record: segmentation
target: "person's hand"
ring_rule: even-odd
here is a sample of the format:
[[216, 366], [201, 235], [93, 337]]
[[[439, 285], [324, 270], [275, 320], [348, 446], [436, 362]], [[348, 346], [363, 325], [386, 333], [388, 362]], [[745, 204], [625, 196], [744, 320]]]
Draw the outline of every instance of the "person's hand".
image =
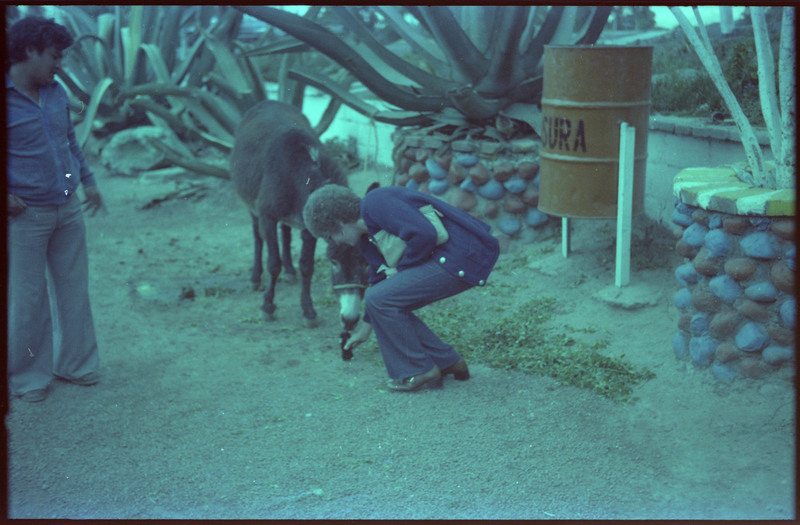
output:
[[19, 215], [24, 212], [27, 207], [23, 200], [15, 195], [9, 193], [7, 199], [7, 212], [9, 216], [14, 217]]
[[366, 341], [371, 334], [372, 330], [372, 326], [368, 323], [364, 322], [362, 319], [356, 328], [352, 333], [349, 339], [345, 345], [344, 350], [351, 351], [362, 343]]
[[84, 192], [87, 200], [83, 201], [84, 207], [84, 211], [90, 212], [89, 214], [93, 217], [99, 210], [104, 209], [104, 206], [102, 198], [96, 185], [91, 185], [93, 186], [84, 187]]

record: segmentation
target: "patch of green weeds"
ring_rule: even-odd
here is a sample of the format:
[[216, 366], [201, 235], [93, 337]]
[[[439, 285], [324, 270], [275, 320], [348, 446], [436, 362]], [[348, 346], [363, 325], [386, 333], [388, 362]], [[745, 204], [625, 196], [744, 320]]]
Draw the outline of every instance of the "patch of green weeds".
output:
[[420, 311], [420, 315], [432, 330], [442, 338], [455, 344], [466, 359], [483, 362], [494, 368], [515, 369], [552, 377], [560, 383], [590, 389], [603, 396], [616, 401], [630, 401], [634, 385], [655, 377], [651, 371], [630, 365], [622, 359], [602, 355], [598, 352], [608, 346], [608, 339], [589, 344], [576, 340], [568, 334], [557, 332], [547, 325], [556, 306], [556, 300], [551, 297], [540, 297], [525, 303], [513, 312], [501, 315], [483, 310], [475, 303], [449, 303], [443, 308], [428, 308]]

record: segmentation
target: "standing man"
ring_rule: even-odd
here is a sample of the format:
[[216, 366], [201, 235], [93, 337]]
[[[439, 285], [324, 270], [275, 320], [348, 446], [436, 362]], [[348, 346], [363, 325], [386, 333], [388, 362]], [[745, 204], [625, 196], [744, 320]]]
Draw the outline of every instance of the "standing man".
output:
[[98, 383], [98, 353], [88, 292], [88, 259], [85, 227], [76, 188], [83, 183], [86, 208], [92, 215], [104, 206], [94, 177], [77, 142], [70, 118], [67, 93], [55, 79], [65, 49], [72, 45], [73, 39], [64, 26], [40, 17], [27, 17], [14, 24], [8, 32], [6, 75], [7, 138], [8, 278], [8, 384], [10, 396], [30, 402], [44, 401], [53, 376], [75, 384], [87, 386]]

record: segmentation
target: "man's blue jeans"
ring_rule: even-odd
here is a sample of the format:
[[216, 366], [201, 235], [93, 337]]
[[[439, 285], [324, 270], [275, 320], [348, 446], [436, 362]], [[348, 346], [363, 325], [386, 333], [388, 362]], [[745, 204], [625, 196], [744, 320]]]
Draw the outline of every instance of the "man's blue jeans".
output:
[[86, 231], [78, 196], [74, 194], [66, 204], [49, 206], [30, 206], [20, 215], [8, 218], [8, 261], [9, 265], [8, 286], [8, 387], [10, 396], [22, 395], [29, 391], [46, 388], [54, 375], [70, 380], [97, 371], [99, 361], [88, 291], [88, 258], [86, 242]]
[[388, 374], [392, 379], [403, 379], [426, 372], [435, 365], [442, 369], [454, 365], [462, 358], [452, 346], [443, 342], [412, 312], [431, 303], [454, 295], [469, 289], [472, 285], [451, 275], [436, 261], [432, 259], [425, 263], [402, 271], [370, 287], [365, 294], [365, 310], [376, 336]]

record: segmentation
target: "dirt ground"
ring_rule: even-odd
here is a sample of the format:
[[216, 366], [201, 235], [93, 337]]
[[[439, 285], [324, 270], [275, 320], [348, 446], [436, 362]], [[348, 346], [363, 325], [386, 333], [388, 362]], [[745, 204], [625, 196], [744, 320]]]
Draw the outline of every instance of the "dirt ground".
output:
[[671, 301], [675, 286], [672, 249], [662, 253], [669, 262], [659, 269], [633, 272], [629, 290], [643, 294], [655, 304], [624, 310], [594, 297], [614, 282], [613, 229], [599, 221], [575, 221], [572, 256], [563, 259], [558, 235], [513, 245], [502, 257], [486, 288], [469, 291], [448, 301], [479, 301], [487, 310], [542, 294], [557, 297], [559, 306], [551, 323], [580, 337], [592, 327], [611, 342], [603, 352], [652, 369], [657, 377], [635, 388], [638, 400], [618, 404], [587, 390], [558, 385], [553, 379], [470, 363], [471, 381], [445, 380], [444, 389], [410, 395], [386, 392], [384, 366], [374, 340], [357, 349], [351, 362], [340, 360], [338, 310], [330, 288], [327, 265], [319, 264], [313, 288], [321, 326], [304, 329], [299, 306], [299, 285], [281, 284], [277, 292], [278, 320], [269, 324], [260, 319], [261, 292], [252, 291], [249, 280], [252, 252], [249, 216], [226, 181], [199, 180], [211, 189], [203, 199], [168, 200], [143, 211], [141, 206], [176, 189], [170, 178], [114, 178], [98, 165], [97, 176], [109, 213], [88, 218], [91, 294], [101, 358], [102, 383], [88, 388], [54, 381], [47, 401], [35, 405], [12, 400], [6, 421], [9, 443], [8, 502], [12, 518], [516, 518], [520, 519], [645, 518], [789, 519], [795, 516], [795, 410], [793, 381], [784, 375], [725, 383], [674, 359], [671, 342], [679, 316]]

